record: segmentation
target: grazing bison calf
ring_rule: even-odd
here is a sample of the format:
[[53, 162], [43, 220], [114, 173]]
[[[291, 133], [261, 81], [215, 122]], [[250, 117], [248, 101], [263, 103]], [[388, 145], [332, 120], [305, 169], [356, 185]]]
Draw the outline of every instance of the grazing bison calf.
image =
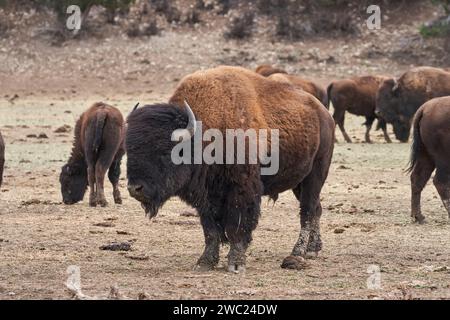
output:
[[376, 102], [376, 114], [392, 124], [396, 138], [402, 142], [407, 142], [409, 137], [412, 118], [420, 106], [430, 99], [450, 95], [450, 72], [445, 71], [444, 69], [428, 67], [418, 67], [405, 72], [398, 80], [393, 78], [387, 79], [381, 84], [377, 93]]
[[[349, 79], [340, 80], [332, 82], [327, 88], [328, 102], [332, 102], [334, 109], [333, 117], [336, 123], [343, 135], [346, 142], [351, 143], [352, 141], [344, 129], [345, 111], [359, 116], [363, 116], [367, 119], [365, 123], [366, 128], [365, 139], [366, 143], [371, 143], [370, 136], [370, 132], [373, 123], [377, 116], [375, 115], [376, 95], [379, 85], [388, 77], [380, 76], [365, 76], [363, 77], [356, 77]], [[391, 143], [387, 130], [385, 121], [379, 118], [377, 127], [382, 129], [386, 142]]]
[[89, 184], [90, 190], [89, 205], [93, 206], [99, 205], [104, 206], [108, 205], [104, 194], [104, 177], [109, 168], [108, 176], [113, 186], [114, 201], [118, 204], [122, 202], [118, 185], [120, 174], [120, 163], [124, 153], [123, 140], [124, 142], [124, 121], [122, 115], [118, 109], [103, 103], [96, 103], [82, 114], [75, 127], [75, 138], [71, 155], [67, 164], [63, 166], [60, 176], [61, 190], [64, 204], [73, 204], [82, 200]]
[[422, 214], [420, 204], [421, 193], [435, 168], [436, 172], [433, 182], [450, 217], [450, 114], [450, 96], [430, 100], [419, 108], [413, 120], [413, 141], [409, 171], [411, 172], [411, 191], [412, 195], [411, 204], [411, 215], [416, 221], [421, 223], [425, 218]]
[[3, 179], [3, 174], [5, 159], [5, 146], [3, 138], [0, 131], [0, 187], [1, 187]]
[[273, 67], [269, 65], [262, 65], [258, 67], [254, 71], [270, 79], [281, 82], [287, 82], [292, 84], [297, 88], [309, 93], [316, 97], [324, 106], [328, 108], [328, 100], [326, 91], [323, 87], [316, 83], [294, 75], [289, 75], [286, 71]]
[[[261, 198], [264, 194], [276, 200], [279, 193], [292, 189], [300, 204], [300, 235], [290, 256], [285, 259], [282, 266], [288, 268], [296, 268], [300, 265], [298, 256], [320, 252], [322, 245], [320, 231], [320, 219], [322, 211], [320, 193], [328, 174], [334, 145], [334, 122], [326, 109], [311, 95], [296, 89], [290, 84], [270, 80], [246, 69], [235, 67], [220, 67], [188, 75], [181, 81], [168, 104], [146, 106], [134, 111], [129, 115], [126, 139], [128, 187], [131, 196], [140, 201], [147, 215], [154, 217], [162, 205], [171, 197], [177, 196], [198, 210], [205, 238], [205, 249], [196, 266], [202, 270], [215, 268], [219, 261], [219, 248], [221, 243], [231, 243], [228, 258], [228, 270], [236, 273], [245, 269], [246, 252], [259, 219]], [[214, 145], [224, 147], [229, 141], [224, 133], [238, 129], [252, 132], [264, 129], [278, 131], [279, 140], [265, 139], [271, 155], [279, 155], [278, 169], [273, 175], [262, 175], [262, 170], [267, 169], [268, 163], [264, 161], [233, 163], [239, 153], [234, 147], [213, 149], [218, 160], [213, 162], [197, 161], [210, 145], [204, 142], [202, 151], [202, 140], [213, 141], [205, 135], [213, 131], [221, 133]], [[182, 153], [189, 161], [181, 162], [174, 161], [172, 153], [178, 142], [171, 139], [176, 132], [183, 132], [183, 141], [196, 152]], [[198, 149], [197, 138], [201, 138]]]

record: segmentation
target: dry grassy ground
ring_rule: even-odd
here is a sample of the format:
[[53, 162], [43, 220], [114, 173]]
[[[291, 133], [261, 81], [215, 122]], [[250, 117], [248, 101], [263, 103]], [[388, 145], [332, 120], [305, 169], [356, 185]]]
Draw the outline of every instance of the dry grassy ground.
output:
[[[51, 101], [43, 98], [21, 99], [14, 104], [0, 101], [0, 127], [7, 143], [7, 164], [5, 181], [0, 196], [0, 299], [50, 299], [71, 297], [65, 289], [66, 269], [72, 265], [80, 266], [83, 293], [93, 296], [107, 295], [111, 285], [116, 284], [123, 295], [136, 299], [143, 292], [150, 299], [210, 299], [251, 299], [256, 298], [295, 299], [450, 298], [450, 229], [447, 215], [430, 182], [423, 195], [423, 209], [429, 223], [423, 225], [412, 224], [409, 217], [409, 178], [402, 171], [407, 165], [409, 144], [385, 144], [380, 132], [373, 133], [374, 145], [361, 143], [364, 133], [363, 118], [349, 117], [346, 124], [350, 135], [356, 143], [346, 144], [339, 133], [330, 175], [322, 194], [324, 211], [322, 222], [324, 248], [317, 260], [309, 260], [310, 268], [300, 271], [282, 270], [279, 264], [290, 252], [299, 232], [298, 204], [291, 192], [283, 193], [275, 205], [264, 202], [260, 222], [248, 253], [247, 272], [243, 275], [229, 274], [221, 267], [211, 272], [199, 273], [191, 270], [203, 248], [203, 237], [198, 218], [181, 215], [188, 207], [177, 199], [171, 199], [153, 221], [147, 220], [139, 204], [127, 195], [125, 173], [121, 181], [124, 205], [113, 205], [110, 185], [107, 194], [110, 205], [106, 208], [90, 208], [86, 201], [73, 206], [61, 205], [58, 179], [59, 171], [71, 149], [72, 132], [54, 133], [55, 129], [64, 124], [73, 126], [75, 118], [98, 97], [90, 96], [87, 100]], [[381, 290], [367, 289], [368, 268], [372, 264], [381, 268]], [[113, 241], [132, 241], [132, 251], [124, 253], [100, 250], [99, 247]], [[127, 113], [136, 101], [127, 96], [108, 101]], [[138, 98], [143, 102], [165, 101], [168, 95], [152, 93]], [[27, 135], [45, 133], [50, 139], [37, 139]], [[223, 248], [221, 257], [224, 262], [227, 249]]]

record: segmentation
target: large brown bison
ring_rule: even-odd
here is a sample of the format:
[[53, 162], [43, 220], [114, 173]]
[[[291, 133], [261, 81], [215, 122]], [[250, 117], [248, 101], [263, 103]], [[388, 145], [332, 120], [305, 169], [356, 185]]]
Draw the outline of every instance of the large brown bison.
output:
[[450, 96], [430, 100], [418, 109], [414, 118], [413, 125], [413, 141], [409, 171], [411, 172], [411, 215], [416, 221], [421, 223], [425, 218], [422, 214], [420, 205], [421, 193], [432, 173], [436, 168], [436, 172], [433, 182], [450, 217], [450, 110]]
[[[197, 263], [197, 269], [206, 270], [214, 268], [219, 260], [219, 247], [221, 243], [229, 243], [228, 270], [236, 273], [245, 269], [246, 251], [252, 239], [252, 231], [256, 228], [260, 213], [261, 196], [267, 195], [276, 200], [279, 193], [292, 189], [300, 204], [301, 231], [291, 255], [283, 261], [282, 267], [291, 268], [298, 267], [299, 258], [308, 252], [317, 253], [321, 250], [320, 223], [321, 212], [320, 192], [327, 177], [334, 145], [334, 121], [318, 100], [288, 84], [267, 79], [249, 70], [237, 67], [219, 67], [214, 69], [194, 73], [184, 78], [167, 104], [146, 106], [132, 112], [128, 118], [128, 129], [126, 137], [128, 188], [131, 196], [140, 201], [149, 217], [155, 217], [159, 209], [170, 197], [177, 196], [198, 210], [205, 237], [205, 249]], [[279, 129], [279, 148], [271, 153], [279, 155], [279, 171], [273, 175], [261, 175], [263, 164], [259, 161], [255, 164], [206, 163], [201, 161], [196, 164], [175, 164], [170, 154], [176, 145], [171, 139], [172, 132], [185, 128], [189, 145], [194, 144], [198, 136], [202, 136], [196, 121], [201, 121], [203, 130], [214, 129], [224, 133], [230, 129]], [[236, 158], [236, 150], [227, 148], [221, 158]], [[196, 153], [188, 156], [189, 163], [195, 163]]]
[[3, 138], [0, 131], [0, 187], [1, 187], [3, 179], [3, 175], [5, 159], [5, 146]]
[[72, 152], [68, 163], [62, 167], [60, 178], [62, 196], [64, 204], [73, 204], [82, 200], [89, 184], [90, 190], [89, 205], [95, 207], [97, 204], [103, 206], [107, 205], [104, 192], [104, 177], [109, 168], [108, 177], [113, 186], [113, 194], [115, 203], [121, 204], [122, 202], [118, 184], [120, 176], [120, 166], [121, 160], [124, 154], [124, 120], [119, 110], [102, 102], [95, 104], [82, 114], [75, 127], [75, 137]]
[[424, 67], [418, 67], [406, 72], [398, 79], [391, 78], [386, 80], [381, 84], [377, 94], [376, 103], [376, 114], [380, 116], [393, 125], [394, 131], [396, 138], [402, 142], [407, 142], [409, 137], [412, 119], [415, 113], [421, 105], [432, 98], [450, 95], [450, 73], [440, 68]]
[[299, 89], [309, 93], [316, 97], [324, 106], [328, 107], [328, 99], [326, 91], [322, 86], [316, 83], [294, 75], [287, 74], [287, 72], [281, 69], [275, 68], [269, 65], [261, 65], [256, 68], [255, 72], [260, 74], [273, 80], [290, 83]]
[[[374, 122], [377, 117], [375, 114], [375, 100], [377, 91], [379, 86], [387, 77], [381, 76], [364, 76], [362, 77], [355, 77], [348, 79], [333, 81], [327, 88], [328, 101], [332, 103], [334, 108], [333, 118], [343, 135], [346, 142], [351, 143], [352, 141], [346, 132], [344, 127], [345, 115], [345, 111], [359, 116], [363, 116], [367, 119], [364, 124], [366, 126], [365, 141], [370, 144], [370, 131]], [[392, 143], [387, 132], [386, 123], [383, 119], [378, 118], [378, 127], [382, 129], [386, 142]]]

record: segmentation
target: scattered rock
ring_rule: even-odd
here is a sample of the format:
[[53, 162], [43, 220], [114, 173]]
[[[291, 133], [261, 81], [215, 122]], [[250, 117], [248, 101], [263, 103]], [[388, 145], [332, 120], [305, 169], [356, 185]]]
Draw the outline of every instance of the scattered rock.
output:
[[133, 260], [144, 261], [149, 260], [149, 256], [145, 254], [140, 254], [136, 255], [125, 255], [126, 258]]
[[64, 125], [60, 127], [55, 130], [54, 133], [67, 133], [71, 131], [71, 126], [67, 125]]
[[115, 227], [115, 225], [113, 223], [109, 222], [101, 222], [99, 223], [95, 223], [94, 226], [103, 227]]
[[334, 231], [335, 234], [340, 234], [344, 232], [346, 230], [343, 228], [338, 228], [334, 229]]
[[98, 247], [102, 250], [117, 251], [130, 251], [131, 249], [131, 243], [127, 242], [112, 242], [112, 243]]
[[298, 256], [287, 256], [283, 261], [281, 265], [281, 268], [297, 270], [303, 270], [309, 268], [310, 266], [306, 260], [302, 257]]

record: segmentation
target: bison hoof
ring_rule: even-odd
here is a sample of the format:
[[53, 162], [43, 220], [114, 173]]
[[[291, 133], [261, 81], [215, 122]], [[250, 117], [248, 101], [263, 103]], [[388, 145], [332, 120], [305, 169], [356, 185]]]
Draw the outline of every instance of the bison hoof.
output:
[[299, 256], [287, 256], [283, 261], [280, 268], [298, 270], [302, 270], [307, 268], [310, 266], [307, 262], [303, 257]]
[[98, 200], [98, 205], [100, 205], [102, 207], [106, 207], [108, 205], [107, 201], [103, 199], [104, 200]]
[[210, 264], [199, 263], [194, 266], [193, 270], [199, 272], [205, 272], [210, 271], [214, 269], [214, 266]]
[[92, 202], [89, 202], [89, 206], [92, 207], [96, 207], [97, 205], [96, 201]]
[[117, 198], [116, 200], [115, 198], [115, 204], [122, 204], [122, 199], [121, 198]]
[[419, 224], [421, 225], [426, 223], [425, 218], [423, 217], [415, 217], [414, 220], [414, 222]]
[[245, 265], [233, 264], [229, 264], [228, 267], [228, 272], [234, 273], [237, 274], [241, 273], [245, 273], [246, 269]]
[[318, 258], [318, 254], [320, 253], [313, 251], [308, 251], [305, 256], [306, 259], [311, 259], [313, 260]]

